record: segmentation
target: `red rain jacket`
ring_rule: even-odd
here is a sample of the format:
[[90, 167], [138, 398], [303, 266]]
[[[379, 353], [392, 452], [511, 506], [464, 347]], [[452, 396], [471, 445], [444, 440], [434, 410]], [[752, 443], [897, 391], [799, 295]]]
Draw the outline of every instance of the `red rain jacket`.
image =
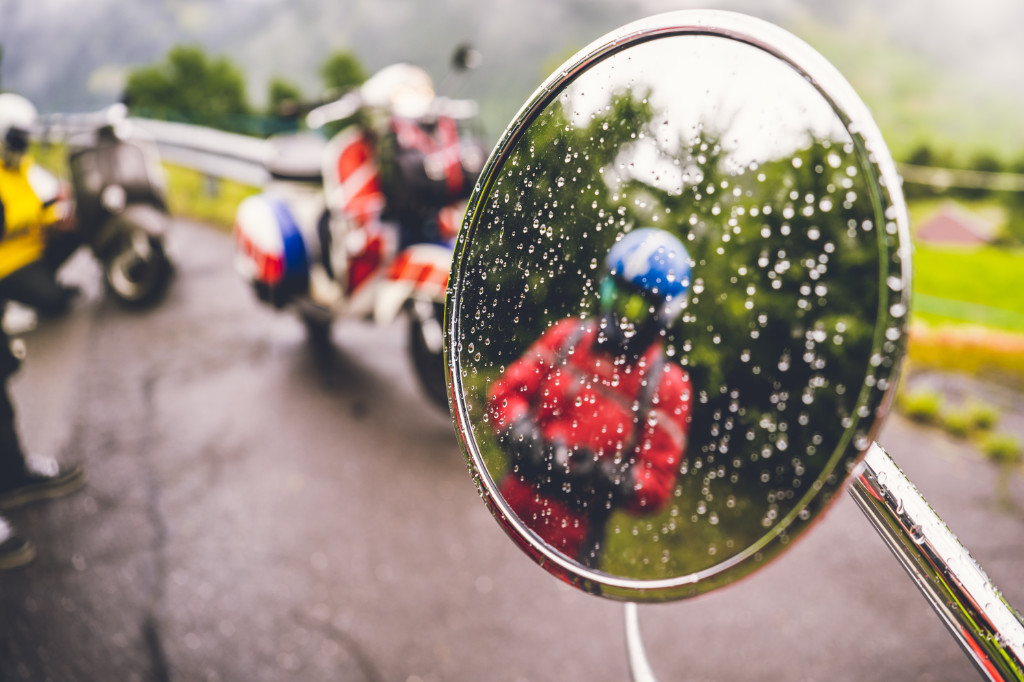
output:
[[[661, 509], [673, 492], [686, 446], [691, 407], [691, 384], [687, 373], [673, 362], [656, 362], [663, 349], [657, 342], [632, 365], [616, 364], [614, 356], [594, 347], [597, 321], [564, 320], [547, 331], [490, 386], [488, 403], [492, 425], [499, 434], [521, 416], [528, 415], [538, 423], [545, 440], [588, 449], [598, 457], [613, 458], [620, 452], [633, 461], [635, 492], [625, 509], [636, 514], [650, 514]], [[540, 494], [533, 483], [510, 471], [500, 482], [500, 491], [517, 515], [545, 541], [569, 556], [577, 557], [588, 530], [588, 518], [567, 506], [562, 500]], [[648, 371], [653, 367], [661, 367], [656, 389], [647, 391], [649, 405], [639, 405]], [[638, 415], [644, 424], [634, 423]]]

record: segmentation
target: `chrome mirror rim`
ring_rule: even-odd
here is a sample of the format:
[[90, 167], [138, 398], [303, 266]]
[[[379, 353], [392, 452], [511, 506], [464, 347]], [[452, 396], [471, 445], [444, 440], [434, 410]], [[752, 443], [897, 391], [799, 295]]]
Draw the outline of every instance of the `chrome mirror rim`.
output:
[[[538, 88], [505, 131], [488, 160], [469, 205], [453, 261], [445, 319], [445, 358], [452, 414], [463, 451], [478, 490], [499, 524], [528, 555], [550, 572], [582, 590], [615, 599], [635, 601], [665, 601], [694, 596], [739, 579], [763, 565], [757, 553], [803, 522], [796, 514], [814, 503], [826, 506], [848, 482], [850, 472], [833, 470], [855, 445], [859, 462], [876, 436], [882, 419], [891, 407], [899, 365], [905, 345], [905, 333], [887, 343], [881, 337], [885, 329], [896, 327], [904, 332], [910, 305], [910, 262], [908, 221], [895, 165], [871, 114], [850, 85], [827, 60], [795, 36], [769, 23], [745, 15], [721, 11], [686, 10], [653, 16], [627, 25], [597, 40], [573, 56]], [[884, 249], [882, 255], [898, 261], [898, 272], [884, 273], [873, 348], [879, 351], [886, 345], [887, 386], [871, 404], [871, 425], [861, 442], [853, 444], [853, 427], [847, 430], [829, 465], [838, 479], [828, 490], [817, 489], [806, 493], [807, 502], [800, 505], [770, 533], [744, 551], [709, 568], [682, 576], [650, 580], [625, 578], [584, 567], [544, 543], [515, 513], [500, 495], [472, 435], [458, 361], [460, 349], [460, 274], [474, 230], [496, 177], [528, 127], [568, 84], [595, 64], [634, 45], [666, 37], [691, 35], [717, 37], [748, 44], [784, 62], [806, 79], [828, 103], [853, 138], [885, 197], [871, 196], [877, 218], [885, 211], [885, 231], [879, 230], [879, 239], [889, 239], [896, 248]], [[898, 282], [893, 288], [885, 286], [886, 274]], [[864, 388], [859, 404], [867, 404]]]

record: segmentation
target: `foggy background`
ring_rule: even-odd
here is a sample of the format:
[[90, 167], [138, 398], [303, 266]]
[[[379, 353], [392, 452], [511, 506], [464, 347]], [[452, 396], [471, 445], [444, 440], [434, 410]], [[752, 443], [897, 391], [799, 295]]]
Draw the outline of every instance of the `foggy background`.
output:
[[922, 141], [1011, 159], [1024, 150], [1020, 121], [1024, 108], [1024, 47], [1017, 34], [1024, 23], [1024, 4], [1013, 0], [976, 0], [970, 4], [951, 0], [867, 0], [855, 4], [833, 0], [749, 0], [686, 2], [667, 0], [565, 0], [557, 3], [544, 0], [438, 0], [428, 3], [414, 0], [164, 0], [157, 2], [126, 2], [122, 0], [0, 0], [0, 43], [3, 47], [0, 87], [27, 95], [44, 112], [85, 112], [117, 100], [129, 70], [158, 61], [176, 44], [197, 44], [213, 55], [226, 55], [245, 72], [250, 102], [262, 106], [271, 77], [284, 77], [300, 86], [308, 98], [318, 95], [320, 66], [331, 51], [347, 48], [357, 54], [371, 73], [392, 62], [407, 61], [423, 65], [441, 82], [454, 46], [469, 41], [484, 54], [484, 62], [457, 95], [479, 99], [488, 133], [494, 139], [544, 77], [577, 49], [624, 23], [658, 12], [702, 7], [744, 12], [780, 24], [814, 46], [839, 67], [872, 109], [897, 158]]

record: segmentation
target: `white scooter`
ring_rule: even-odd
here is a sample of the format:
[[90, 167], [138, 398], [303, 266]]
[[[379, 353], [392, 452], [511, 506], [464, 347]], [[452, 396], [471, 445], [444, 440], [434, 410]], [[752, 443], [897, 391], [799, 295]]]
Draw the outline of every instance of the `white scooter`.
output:
[[[328, 340], [333, 321], [339, 318], [368, 318], [384, 325], [405, 311], [410, 318], [410, 350], [416, 372], [427, 395], [439, 406], [447, 405], [442, 356], [442, 317], [453, 242], [463, 216], [465, 204], [484, 160], [474, 102], [436, 97], [429, 74], [410, 64], [395, 64], [380, 71], [355, 90], [310, 112], [307, 119], [311, 129], [341, 128], [328, 142], [314, 132], [273, 137], [266, 164], [272, 180], [261, 194], [244, 200], [238, 208], [235, 226], [237, 270], [251, 283], [260, 301], [299, 312], [313, 340], [319, 343]], [[464, 59], [456, 64], [464, 69], [470, 64]]]

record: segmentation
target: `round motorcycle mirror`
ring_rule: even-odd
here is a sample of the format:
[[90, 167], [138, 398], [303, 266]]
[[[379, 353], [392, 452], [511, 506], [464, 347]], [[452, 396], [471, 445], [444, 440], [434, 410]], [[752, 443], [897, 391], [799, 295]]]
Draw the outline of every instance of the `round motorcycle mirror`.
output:
[[683, 11], [632, 23], [586, 47], [547, 80], [513, 120], [493, 152], [471, 200], [453, 261], [446, 315], [446, 357], [453, 416], [476, 483], [495, 517], [520, 547], [550, 572], [588, 592], [629, 601], [660, 601], [698, 595], [750, 574], [790, 546], [837, 496], [872, 441], [891, 400], [907, 323], [910, 268], [905, 210], [893, 162], [866, 108], [840, 74], [810, 47], [777, 27], [733, 13]]

